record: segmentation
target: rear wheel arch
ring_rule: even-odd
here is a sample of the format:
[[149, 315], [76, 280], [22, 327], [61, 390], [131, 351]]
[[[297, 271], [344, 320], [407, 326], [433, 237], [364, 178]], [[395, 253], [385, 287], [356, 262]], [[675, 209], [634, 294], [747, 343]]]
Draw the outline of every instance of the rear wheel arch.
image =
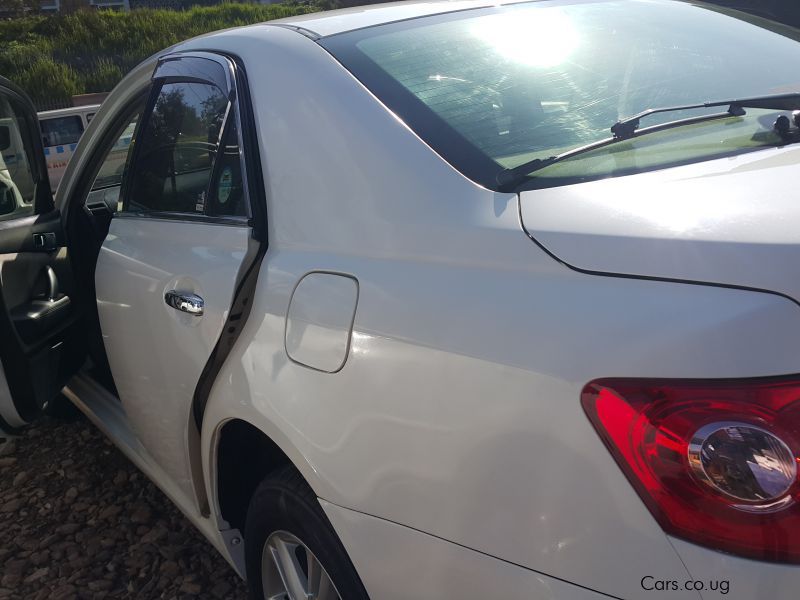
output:
[[266, 478], [257, 488], [251, 500], [247, 518], [245, 542], [246, 573], [250, 599], [283, 597], [370, 600], [361, 579], [332, 525], [319, 503], [316, 495], [296, 468], [288, 464]]
[[[286, 529], [287, 522], [305, 544], [309, 544], [325, 569], [341, 588], [345, 598], [368, 598], [360, 578], [338, 536], [319, 503], [312, 483], [307, 475], [311, 467], [300, 454], [292, 461], [293, 448], [283, 448], [265, 431], [240, 417], [221, 422], [216, 428], [210, 461], [214, 474], [211, 479], [217, 504], [218, 526], [236, 569], [248, 582], [251, 597], [261, 598], [264, 591], [254, 594], [264, 583], [262, 552], [252, 550], [262, 545], [271, 532]], [[270, 502], [268, 497], [273, 491], [282, 489], [280, 503]]]
[[251, 498], [262, 481], [274, 473], [288, 466], [292, 466], [302, 472], [280, 445], [261, 429], [242, 419], [236, 418], [224, 422], [218, 427], [216, 449], [212, 460], [216, 472], [215, 491], [219, 515], [229, 528], [244, 532], [248, 508]]

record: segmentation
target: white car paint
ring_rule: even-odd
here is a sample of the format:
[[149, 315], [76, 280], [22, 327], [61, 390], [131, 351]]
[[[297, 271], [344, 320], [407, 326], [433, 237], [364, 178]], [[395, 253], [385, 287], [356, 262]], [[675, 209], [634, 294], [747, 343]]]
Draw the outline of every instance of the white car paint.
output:
[[[220, 334], [229, 308], [242, 258], [247, 249], [249, 229], [242, 227], [131, 217], [117, 217], [113, 221], [97, 261], [96, 274], [97, 306], [107, 354], [122, 405], [141, 443], [187, 497], [195, 497], [191, 463], [187, 450], [192, 401], [197, 381]], [[170, 290], [198, 294], [205, 300], [205, 313], [199, 317], [176, 311], [164, 302], [165, 293]]]
[[800, 157], [800, 150], [792, 145], [625, 177], [521, 193], [521, 217], [526, 230], [550, 252], [573, 267], [603, 273], [607, 272], [736, 285], [776, 291], [800, 301], [800, 230], [797, 225], [800, 208], [798, 192], [784, 183], [794, 177]]
[[[267, 27], [231, 31], [230, 39], [240, 54], [282, 50], [282, 62], [262, 66], [252, 81], [253, 97], [270, 98], [258, 115], [260, 139], [283, 152], [263, 152], [265, 172], [281, 173], [267, 181], [272, 230], [252, 318], [219, 378], [207, 409], [203, 440], [213, 436], [214, 425], [234, 416], [255, 424], [280, 445], [326, 501], [418, 529], [524, 567], [624, 598], [653, 597], [641, 588], [640, 577], [656, 564], [665, 578], [684, 579], [690, 576], [677, 553], [618, 470], [586, 420], [577, 400], [583, 383], [600, 376], [714, 377], [752, 376], [793, 372], [800, 331], [797, 306], [785, 298], [743, 291], [582, 275], [563, 267], [521, 235], [517, 197], [482, 190], [451, 169], [400, 122], [374, 102], [369, 92], [309, 40]], [[361, 290], [350, 358], [338, 376], [317, 374], [292, 363], [280, 349], [286, 306], [295, 283], [312, 268], [357, 274]], [[372, 540], [353, 535], [355, 555], [373, 551]], [[289, 130], [279, 116], [295, 111], [305, 116]], [[321, 84], [338, 90], [334, 97], [321, 97], [312, 91]], [[318, 177], [308, 178], [306, 164], [326, 165]], [[665, 325], [661, 336], [653, 336], [653, 322]]]
[[[720, 161], [518, 196], [482, 189], [449, 166], [311, 39], [284, 27], [261, 25], [213, 34], [171, 50], [216, 49], [241, 56], [249, 76], [268, 201], [269, 240], [249, 321], [213, 386], [200, 435], [205, 492], [211, 506], [207, 517], [188, 476], [190, 445], [186, 400], [224, 314], [212, 310], [200, 324], [166, 312], [162, 293], [179, 278], [225, 306], [235, 279], [233, 253], [244, 251], [245, 241], [237, 229], [182, 235], [181, 226], [115, 219], [97, 270], [98, 304], [113, 372], [122, 393], [123, 413], [112, 396], [78, 376], [67, 392], [169, 495], [233, 564], [240, 564], [227, 539], [217, 500], [216, 441], [221, 426], [237, 418], [259, 427], [290, 458], [316, 492], [373, 597], [479, 598], [495, 592], [505, 598], [652, 598], [660, 595], [642, 590], [641, 577], [654, 571], [663, 579], [730, 578], [730, 598], [749, 599], [762, 594], [744, 579], [765, 566], [667, 538], [622, 474], [585, 417], [578, 400], [585, 382], [603, 376], [706, 378], [765, 376], [796, 372], [800, 340], [800, 311], [791, 299], [757, 291], [576, 273], [526, 238], [519, 219], [549, 251], [578, 268], [708, 281], [710, 270], [642, 249], [627, 218], [684, 259], [692, 250], [691, 228], [677, 231], [657, 227], [657, 210], [667, 211], [670, 194], [686, 194], [682, 181], [728, 187], [732, 209], [720, 213], [703, 240], [727, 242], [726, 262], [750, 252], [759, 238], [737, 227], [740, 214], [755, 219], [761, 205], [740, 190], [774, 177], [773, 155], [790, 159], [795, 150], [763, 150], [725, 163], [753, 168], [738, 181], [721, 176]], [[337, 374], [316, 371], [291, 360], [285, 347], [292, 292], [310, 271], [340, 272], [357, 278], [359, 295], [347, 360]], [[331, 15], [288, 21], [329, 33], [402, 14], [481, 5], [456, 3], [363, 10], [367, 20]], [[87, 131], [82, 148], [92, 148], [131, 93], [145, 85], [154, 64], [151, 59], [110, 96]], [[713, 280], [793, 293], [776, 275], [741, 274], [728, 262]], [[797, 567], [769, 565], [770, 598], [793, 598], [800, 578]], [[661, 186], [666, 190], [649, 217], [632, 203], [609, 218], [609, 201]], [[64, 209], [88, 156], [79, 149], [55, 198]], [[224, 265], [183, 262], [212, 246], [229, 253]], [[396, 567], [401, 559], [431, 570], [414, 579]], [[778, 255], [789, 280], [791, 253]], [[613, 239], [606, 247], [592, 237], [593, 233]], [[277, 53], [281, 61], [265, 61], [262, 56]], [[667, 597], [698, 598], [688, 592]]]
[[[710, 552], [694, 544], [672, 537], [671, 542], [681, 556], [691, 567], [697, 578], [708, 581], [729, 579], [731, 583], [731, 590], [727, 597], [739, 599], [754, 598], [792, 598], [791, 590], [796, 587], [800, 569], [796, 566], [774, 564], [750, 560], [717, 552]], [[720, 594], [706, 593], [703, 598], [715, 598]]]
[[358, 300], [358, 283], [356, 279], [345, 274], [313, 272], [306, 275], [300, 280], [292, 294], [286, 320], [285, 336], [286, 354], [295, 362], [320, 371], [335, 373], [343, 367], [348, 357], [351, 342], [352, 328]]
[[[270, 25], [287, 25], [291, 27], [297, 27], [321, 36], [325, 36], [385, 23], [423, 16], [440, 14], [449, 12], [493, 6], [493, 3], [482, 0], [422, 0], [413, 2], [402, 1], [388, 2], [381, 5], [381, 11], [376, 11], [371, 6], [355, 6], [334, 11], [319, 12], [273, 20]], [[515, 4], [526, 0], [511, 0], [502, 4]]]
[[[429, 600], [433, 597], [472, 598], [535, 598], [539, 600], [598, 600], [598, 595], [575, 585], [500, 561], [413, 529], [320, 501], [327, 515], [338, 531], [342, 532], [354, 564], [363, 577], [372, 597], [384, 600]], [[361, 544], [360, 540], [370, 540], [370, 545]]]

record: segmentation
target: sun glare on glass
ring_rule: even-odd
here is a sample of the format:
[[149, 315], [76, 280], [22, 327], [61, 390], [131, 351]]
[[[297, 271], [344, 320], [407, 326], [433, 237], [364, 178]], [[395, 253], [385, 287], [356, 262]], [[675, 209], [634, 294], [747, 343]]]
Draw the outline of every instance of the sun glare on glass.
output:
[[579, 35], [568, 16], [558, 9], [543, 8], [487, 17], [477, 20], [471, 27], [472, 34], [493, 46], [498, 53], [511, 60], [534, 67], [551, 67], [560, 64], [572, 54], [580, 43]]

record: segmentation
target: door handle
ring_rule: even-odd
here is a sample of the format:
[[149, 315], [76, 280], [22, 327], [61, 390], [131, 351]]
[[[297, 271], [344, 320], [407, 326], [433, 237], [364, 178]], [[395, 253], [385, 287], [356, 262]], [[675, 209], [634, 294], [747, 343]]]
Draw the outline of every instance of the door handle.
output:
[[172, 290], [165, 293], [164, 300], [167, 305], [177, 310], [196, 316], [202, 316], [204, 312], [204, 302], [203, 298], [196, 294]]
[[33, 234], [33, 242], [36, 249], [49, 251], [57, 249], [57, 237], [55, 233], [51, 232], [46, 233], [37, 233]]

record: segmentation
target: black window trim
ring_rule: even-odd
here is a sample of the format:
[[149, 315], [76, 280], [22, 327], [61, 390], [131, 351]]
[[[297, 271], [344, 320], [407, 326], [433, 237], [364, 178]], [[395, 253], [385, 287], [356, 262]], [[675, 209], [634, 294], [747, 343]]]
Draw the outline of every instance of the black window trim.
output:
[[485, 154], [416, 96], [388, 74], [365, 53], [357, 48], [357, 43], [382, 33], [402, 31], [418, 27], [422, 21], [427, 25], [449, 22], [482, 15], [497, 14], [534, 3], [534, 1], [506, 5], [472, 8], [427, 16], [411, 18], [384, 24], [370, 26], [330, 35], [319, 39], [317, 43], [369, 90], [384, 105], [413, 131], [448, 164], [471, 180], [488, 189], [500, 191], [496, 178], [502, 167]]
[[114, 218], [129, 219], [141, 219], [193, 223], [202, 223], [243, 227], [251, 227], [250, 218], [245, 216], [217, 216], [198, 213], [170, 212], [171, 211], [129, 211], [116, 213]]
[[[151, 90], [141, 118], [137, 124], [134, 134], [134, 140], [138, 138], [148, 123], [163, 86], [170, 83], [196, 83], [215, 86], [222, 91], [228, 101], [225, 123], [219, 139], [229, 126], [228, 121], [231, 116], [236, 119], [240, 152], [239, 156], [242, 174], [242, 184], [246, 208], [248, 215], [254, 215], [253, 203], [247, 180], [245, 155], [241, 125], [241, 112], [236, 91], [237, 77], [236, 79], [237, 66], [231, 58], [213, 51], [193, 51], [168, 55], [160, 59], [153, 73]], [[121, 190], [123, 202], [122, 210], [115, 214], [115, 218], [127, 218], [190, 222], [255, 228], [258, 221], [251, 216], [228, 216], [209, 215], [204, 212], [200, 213], [161, 211], [139, 211], [129, 209], [129, 202], [132, 177], [124, 177]], [[220, 67], [225, 79], [211, 75], [202, 77], [180, 74], [172, 68], [183, 60], [184, 64], [201, 60], [210, 62]], [[135, 173], [135, 167], [139, 159], [140, 144], [135, 144], [130, 162], [130, 171]], [[217, 167], [216, 156], [211, 175], [212, 179]]]

